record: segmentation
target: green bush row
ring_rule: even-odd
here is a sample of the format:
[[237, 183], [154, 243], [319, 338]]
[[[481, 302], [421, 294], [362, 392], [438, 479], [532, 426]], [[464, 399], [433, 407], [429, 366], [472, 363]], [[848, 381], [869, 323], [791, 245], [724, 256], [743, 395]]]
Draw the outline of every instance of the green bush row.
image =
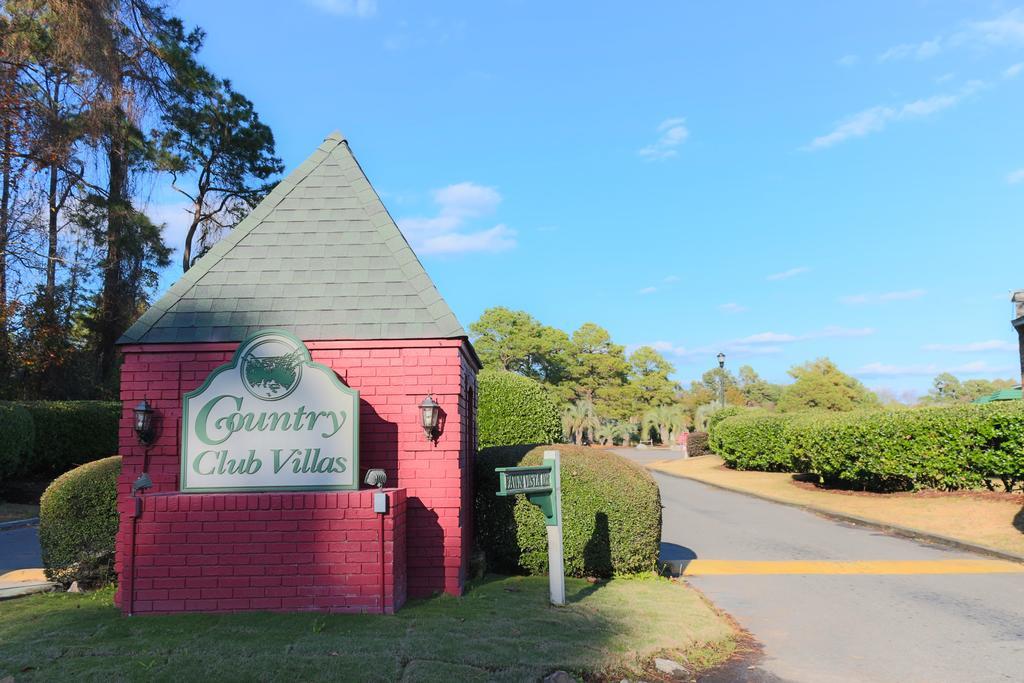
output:
[[711, 446], [731, 468], [755, 470], [801, 472], [816, 474], [824, 484], [874, 491], [894, 491], [924, 489], [953, 490], [976, 488], [998, 482], [1009, 492], [1024, 483], [1024, 401], [893, 410], [876, 410], [845, 413], [809, 412], [783, 415], [758, 411], [734, 416], [719, 423], [712, 433]]
[[[118, 452], [118, 424], [121, 413], [120, 402], [96, 401], [31, 401], [27, 402], [7, 402], [0, 405], [0, 434], [4, 435], [0, 447], [0, 479], [16, 477], [31, 479], [45, 479], [58, 475], [79, 464]], [[29, 442], [26, 449], [22, 436], [11, 440], [9, 434], [24, 435], [26, 428], [9, 426], [12, 420], [21, 426], [27, 415]]]
[[560, 408], [544, 387], [534, 380], [512, 372], [492, 370], [484, 370], [478, 374], [478, 447], [482, 448], [530, 444], [549, 443], [560, 439], [562, 427]]
[[84, 588], [102, 585], [114, 580], [115, 540], [119, 522], [117, 507], [117, 482], [121, 469], [121, 456], [112, 456], [84, 464], [63, 474], [51, 483], [41, 498], [38, 530], [44, 568], [47, 578], [66, 584], [76, 581]]
[[18, 472], [25, 462], [30, 458], [35, 438], [35, 429], [32, 415], [21, 405], [10, 403], [1, 403], [0, 408], [0, 480], [5, 479]]
[[548, 569], [546, 528], [543, 513], [523, 496], [499, 497], [496, 467], [536, 465], [541, 463], [544, 450], [557, 449], [561, 454], [563, 538], [566, 575], [577, 577], [604, 577], [655, 570], [661, 534], [661, 505], [658, 485], [647, 472], [615, 454], [598, 449], [559, 445], [555, 446], [489, 448], [480, 452], [476, 461], [474, 520], [477, 548], [484, 551], [488, 568], [493, 571], [544, 574]]

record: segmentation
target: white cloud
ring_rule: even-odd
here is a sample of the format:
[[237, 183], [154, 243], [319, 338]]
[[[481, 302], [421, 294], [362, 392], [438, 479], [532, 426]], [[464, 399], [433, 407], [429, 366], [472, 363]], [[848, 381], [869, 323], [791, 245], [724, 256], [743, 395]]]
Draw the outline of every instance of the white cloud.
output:
[[675, 283], [680, 281], [682, 279], [676, 275], [668, 275], [663, 280], [664, 283], [669, 284]]
[[814, 331], [800, 335], [795, 335], [787, 333], [765, 332], [752, 335], [736, 340], [735, 343], [742, 344], [759, 344], [768, 343], [777, 344], [827, 338], [844, 338], [869, 336], [877, 331], [873, 328], [846, 328], [835, 326], [827, 326], [819, 330]]
[[649, 160], [662, 160], [678, 156], [678, 147], [682, 145], [689, 136], [689, 131], [685, 124], [685, 118], [677, 117], [664, 120], [656, 129], [660, 136], [656, 142], [640, 149], [637, 154]]
[[858, 376], [867, 377], [921, 376], [933, 376], [945, 372], [957, 375], [991, 375], [1008, 372], [1014, 369], [1012, 365], [1006, 365], [992, 366], [983, 361], [975, 361], [955, 366], [946, 366], [935, 364], [924, 364], [900, 365], [877, 362], [866, 364], [853, 373]]
[[999, 351], [1014, 352], [1018, 351], [1018, 344], [1003, 340], [989, 340], [960, 344], [937, 344], [935, 343], [923, 345], [921, 349], [929, 351], [938, 351], [960, 353], [969, 353], [989, 351]]
[[887, 292], [879, 295], [879, 301], [898, 301], [918, 299], [926, 295], [926, 290], [922, 289], [910, 289], [912, 290], [907, 290]]
[[968, 26], [968, 30], [963, 34], [958, 34], [958, 40], [965, 43], [977, 41], [992, 46], [1019, 46], [1024, 45], [1024, 11], [1018, 8], [991, 20], [971, 22]]
[[515, 247], [517, 243], [515, 237], [517, 233], [503, 224], [499, 224], [491, 229], [469, 233], [461, 233], [455, 232], [438, 235], [424, 239], [416, 249], [420, 254], [455, 254], [475, 252], [497, 252], [506, 251]]
[[657, 287], [649, 286], [638, 290], [638, 294], [651, 294], [657, 292]]
[[722, 312], [729, 313], [741, 313], [745, 312], [749, 310], [748, 308], [740, 304], [733, 302], [722, 304], [718, 307]]
[[311, 5], [319, 9], [328, 13], [340, 16], [354, 16], [362, 18], [373, 16], [376, 12], [377, 8], [377, 0], [307, 0]]
[[450, 254], [474, 252], [498, 252], [516, 247], [515, 231], [502, 224], [480, 231], [465, 231], [466, 222], [494, 213], [503, 198], [495, 188], [468, 182], [461, 182], [436, 190], [432, 194], [433, 201], [438, 207], [437, 215], [430, 217], [412, 217], [400, 219], [399, 223], [417, 252], [425, 254]]
[[[186, 234], [192, 218], [190, 211], [191, 205], [183, 202], [173, 203], [155, 203], [145, 208], [144, 212], [155, 225], [164, 225], [162, 236], [165, 243], [172, 248], [175, 254], [180, 256], [183, 247]], [[193, 240], [196, 244], [199, 240], [198, 233]], [[173, 259], [175, 264], [179, 259]]]
[[855, 54], [848, 54], [838, 59], [836, 63], [840, 66], [846, 67], [850, 67], [854, 66], [858, 64], [860, 60], [859, 56]]
[[844, 304], [851, 305], [856, 305], [875, 304], [894, 301], [902, 301], [918, 299], [926, 295], [927, 291], [923, 289], [906, 290], [892, 291], [879, 294], [859, 294], [840, 297], [839, 301]]
[[[660, 352], [668, 354], [683, 362], [692, 362], [702, 358], [713, 359], [718, 352], [724, 352], [729, 357], [746, 357], [772, 355], [783, 353], [787, 344], [803, 341], [827, 338], [854, 337], [869, 336], [877, 331], [872, 328], [843, 328], [835, 326], [830, 326], [801, 335], [772, 332], [763, 332], [736, 339], [690, 348], [667, 341], [658, 341], [648, 344]], [[642, 343], [628, 347], [635, 350]]]
[[1016, 184], [1024, 182], [1024, 167], [1013, 171], [1008, 174], [1006, 180], [1008, 184]]
[[1024, 63], [1016, 63], [1005, 69], [1002, 74], [1004, 78], [1008, 79], [1012, 79], [1017, 77], [1024, 69]]
[[890, 48], [878, 56], [877, 61], [881, 63], [909, 58], [922, 61], [938, 55], [942, 48], [942, 40], [939, 36], [931, 40], [912, 44], [902, 44]]
[[914, 43], [905, 43], [891, 47], [878, 55], [877, 61], [881, 63], [911, 58], [920, 61], [931, 58], [950, 48], [966, 47], [977, 49], [1000, 47], [1016, 48], [1024, 45], [1024, 12], [1019, 7], [993, 19], [968, 22], [959, 29], [944, 36], [937, 36], [931, 40]]
[[813, 139], [803, 150], [810, 151], [825, 149], [848, 140], [861, 137], [884, 130], [890, 123], [908, 121], [926, 117], [954, 106], [964, 99], [987, 86], [983, 81], [973, 80], [967, 82], [957, 93], [937, 95], [908, 102], [898, 106], [875, 106], [861, 111], [839, 121], [829, 133]]
[[873, 335], [877, 330], [874, 328], [867, 327], [861, 328], [844, 328], [836, 326], [828, 326], [809, 338], [844, 338], [863, 337]]
[[766, 276], [766, 280], [771, 281], [775, 281], [787, 279], [807, 272], [811, 269], [807, 267], [798, 267]]

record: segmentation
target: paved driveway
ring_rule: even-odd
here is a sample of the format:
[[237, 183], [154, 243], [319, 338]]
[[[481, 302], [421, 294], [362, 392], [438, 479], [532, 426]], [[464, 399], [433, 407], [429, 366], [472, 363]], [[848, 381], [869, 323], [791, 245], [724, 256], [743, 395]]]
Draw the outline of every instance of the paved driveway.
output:
[[740, 680], [777, 680], [819, 683], [858, 681], [1024, 681], [1024, 573], [1013, 573], [1018, 567], [837, 522], [804, 511], [709, 487], [700, 483], [655, 473], [664, 505], [662, 557], [676, 560], [683, 571], [699, 573], [686, 578], [764, 644], [764, 658]]
[[42, 567], [37, 528], [33, 526], [4, 530], [0, 530], [0, 574], [17, 569]]

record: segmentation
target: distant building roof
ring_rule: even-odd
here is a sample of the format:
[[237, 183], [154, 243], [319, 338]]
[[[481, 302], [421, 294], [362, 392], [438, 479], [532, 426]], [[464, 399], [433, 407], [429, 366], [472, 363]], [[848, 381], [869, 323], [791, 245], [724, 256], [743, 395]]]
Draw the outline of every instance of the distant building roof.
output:
[[1018, 400], [1022, 400], [1022, 392], [1021, 387], [1017, 387], [999, 390], [991, 394], [976, 399], [973, 403], [987, 403], [995, 401]]
[[259, 327], [285, 328], [303, 340], [466, 338], [466, 334], [370, 184], [342, 135], [334, 133], [302, 164], [283, 180], [253, 211], [176, 282], [121, 338], [118, 343], [237, 342]]

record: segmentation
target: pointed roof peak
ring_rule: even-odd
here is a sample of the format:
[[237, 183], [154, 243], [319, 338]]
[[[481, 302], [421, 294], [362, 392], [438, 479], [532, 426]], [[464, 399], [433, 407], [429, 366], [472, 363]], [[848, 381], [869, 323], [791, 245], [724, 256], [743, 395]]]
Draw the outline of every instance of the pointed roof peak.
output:
[[301, 164], [281, 181], [253, 211], [182, 276], [122, 337], [118, 343], [218, 342], [241, 341], [250, 333], [263, 327], [283, 327], [305, 340], [463, 338], [467, 336], [366, 177], [340, 132], [334, 132]]

